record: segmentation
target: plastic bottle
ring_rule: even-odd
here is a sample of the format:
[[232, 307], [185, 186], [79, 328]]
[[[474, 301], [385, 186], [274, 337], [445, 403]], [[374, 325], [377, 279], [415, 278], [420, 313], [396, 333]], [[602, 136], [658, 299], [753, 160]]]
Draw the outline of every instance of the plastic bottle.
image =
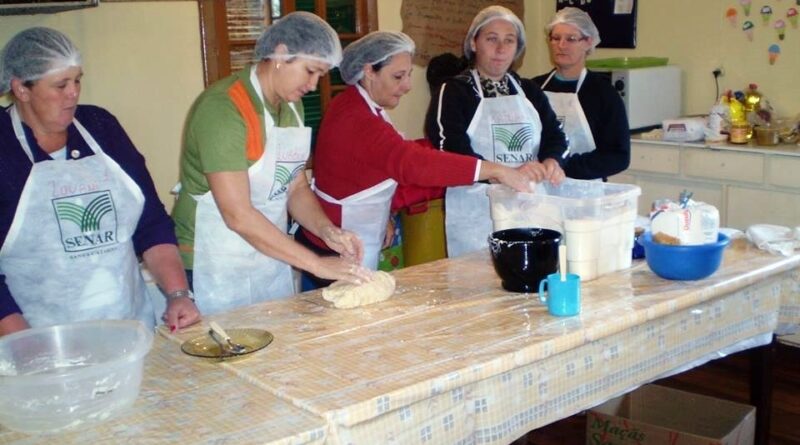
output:
[[744, 105], [734, 97], [729, 97], [728, 101], [729, 109], [729, 113], [731, 124], [747, 123]]
[[723, 141], [729, 137], [722, 133], [724, 122], [728, 120], [729, 112], [729, 107], [727, 101], [727, 97], [723, 96], [718, 101], [711, 109], [706, 122], [706, 126], [704, 130], [704, 134], [706, 142], [718, 142]]
[[746, 114], [747, 113], [755, 112], [759, 110], [762, 97], [761, 93], [757, 89], [757, 84], [751, 83], [745, 93], [744, 106]]
[[731, 94], [728, 98], [729, 116], [730, 120], [729, 133], [729, 139], [732, 143], [743, 144], [748, 142], [752, 135], [752, 128], [747, 119], [744, 105]]

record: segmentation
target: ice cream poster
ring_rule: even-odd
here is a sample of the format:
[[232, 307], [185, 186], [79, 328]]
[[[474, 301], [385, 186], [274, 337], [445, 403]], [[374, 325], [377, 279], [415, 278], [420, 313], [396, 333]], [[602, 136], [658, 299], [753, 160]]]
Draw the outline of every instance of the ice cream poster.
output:
[[760, 48], [766, 48], [766, 61], [771, 65], [777, 64], [782, 53], [781, 46], [787, 39], [800, 38], [800, 30], [798, 30], [798, 9], [800, 5], [800, 0], [792, 2], [786, 2], [779, 0], [770, 0], [776, 2], [771, 4], [766, 2], [753, 4], [752, 0], [738, 0], [724, 8], [722, 15], [725, 21], [730, 25], [730, 29], [739, 31], [746, 42], [763, 42], [766, 35], [768, 43]]

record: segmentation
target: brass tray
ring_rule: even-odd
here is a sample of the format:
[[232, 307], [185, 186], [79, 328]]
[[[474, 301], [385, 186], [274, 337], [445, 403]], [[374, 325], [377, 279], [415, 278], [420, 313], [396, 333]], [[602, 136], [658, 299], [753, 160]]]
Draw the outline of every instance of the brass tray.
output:
[[234, 353], [226, 348], [222, 348], [208, 333], [204, 335], [185, 341], [181, 346], [181, 350], [188, 355], [205, 358], [218, 359], [224, 359], [244, 356], [265, 348], [273, 341], [274, 337], [270, 332], [261, 329], [247, 328], [240, 329], [228, 329], [227, 332], [233, 342], [241, 345], [245, 347], [244, 352], [238, 353]]

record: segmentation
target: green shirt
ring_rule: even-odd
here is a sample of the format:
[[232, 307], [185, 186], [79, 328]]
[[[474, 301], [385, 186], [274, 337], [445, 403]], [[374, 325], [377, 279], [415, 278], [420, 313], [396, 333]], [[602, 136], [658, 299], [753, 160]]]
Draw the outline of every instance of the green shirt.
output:
[[[192, 196], [200, 196], [210, 191], [206, 174], [225, 171], [245, 171], [256, 161], [249, 161], [246, 156], [246, 126], [238, 110], [228, 94], [228, 90], [234, 82], [241, 80], [259, 117], [259, 122], [264, 142], [269, 136], [265, 135], [263, 107], [262, 102], [250, 82], [250, 66], [214, 83], [199, 96], [191, 107], [186, 122], [183, 135], [183, 147], [180, 165], [180, 179], [182, 187], [172, 213], [176, 228], [176, 233], [181, 250], [181, 255], [186, 269], [193, 269], [193, 254], [195, 215], [197, 202]], [[282, 101], [279, 113], [267, 102], [266, 107], [278, 127], [293, 127], [299, 124], [293, 112], [286, 103]], [[303, 116], [302, 102], [295, 102], [295, 106], [299, 114]]]

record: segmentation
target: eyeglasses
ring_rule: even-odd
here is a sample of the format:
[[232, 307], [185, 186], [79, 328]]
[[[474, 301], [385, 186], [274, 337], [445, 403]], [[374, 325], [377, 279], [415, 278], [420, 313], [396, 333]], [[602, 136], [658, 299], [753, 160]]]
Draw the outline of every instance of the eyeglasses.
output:
[[558, 44], [562, 42], [562, 41], [569, 45], [575, 44], [580, 41], [587, 40], [588, 37], [582, 36], [576, 36], [574, 35], [566, 36], [550, 35], [549, 38], [550, 43]]

